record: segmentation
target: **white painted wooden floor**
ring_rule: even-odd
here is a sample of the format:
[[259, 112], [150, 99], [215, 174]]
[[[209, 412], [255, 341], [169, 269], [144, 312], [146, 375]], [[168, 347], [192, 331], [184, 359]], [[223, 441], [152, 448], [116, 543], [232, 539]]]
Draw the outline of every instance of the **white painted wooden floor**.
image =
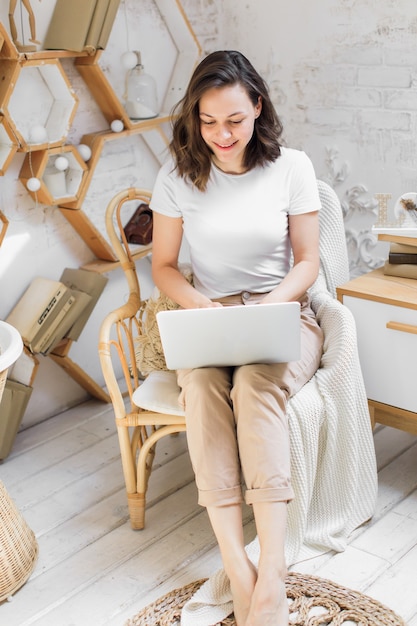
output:
[[[183, 434], [160, 441], [150, 485], [146, 528], [142, 531], [131, 531], [128, 520], [118, 447], [111, 406], [92, 400], [84, 404], [19, 433], [11, 455], [0, 467], [0, 478], [38, 538], [40, 549], [39, 558], [32, 576], [11, 601], [0, 605], [0, 626], [121, 626], [144, 606], [170, 590], [199, 578], [205, 578], [220, 567], [220, 560], [205, 512], [196, 503], [196, 492]], [[398, 612], [410, 626], [417, 626], [417, 438], [400, 431], [379, 427], [374, 431], [379, 471], [379, 495], [376, 513], [371, 523], [357, 531], [344, 553], [327, 555], [296, 566], [297, 571], [315, 574], [372, 596]], [[255, 534], [249, 509], [247, 513], [246, 537], [249, 542]]]

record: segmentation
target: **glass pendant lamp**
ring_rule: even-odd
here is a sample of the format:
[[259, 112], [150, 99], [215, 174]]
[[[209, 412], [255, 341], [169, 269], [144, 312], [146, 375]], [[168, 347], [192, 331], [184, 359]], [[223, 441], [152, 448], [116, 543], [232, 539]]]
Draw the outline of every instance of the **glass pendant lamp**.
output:
[[127, 93], [126, 110], [131, 120], [139, 120], [153, 118], [158, 115], [157, 95], [155, 78], [145, 72], [144, 67], [141, 62], [141, 52], [135, 51], [137, 58], [137, 64], [133, 68], [129, 70], [127, 77]]

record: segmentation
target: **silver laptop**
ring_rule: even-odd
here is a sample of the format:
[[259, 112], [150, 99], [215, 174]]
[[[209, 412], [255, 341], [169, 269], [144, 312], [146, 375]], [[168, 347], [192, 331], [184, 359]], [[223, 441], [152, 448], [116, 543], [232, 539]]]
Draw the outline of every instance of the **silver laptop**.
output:
[[293, 361], [300, 359], [300, 304], [296, 302], [246, 305], [192, 309], [180, 309], [157, 312], [157, 320], [166, 362], [168, 369], [194, 368], [212, 366], [232, 366], [253, 363], [272, 363]]

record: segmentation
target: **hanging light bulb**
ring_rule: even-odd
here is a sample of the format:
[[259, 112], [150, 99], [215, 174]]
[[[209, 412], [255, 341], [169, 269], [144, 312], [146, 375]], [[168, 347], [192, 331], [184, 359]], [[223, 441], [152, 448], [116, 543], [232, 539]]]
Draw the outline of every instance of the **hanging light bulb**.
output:
[[46, 128], [40, 124], [36, 124], [30, 128], [29, 133], [29, 141], [36, 144], [45, 143], [48, 141], [48, 137]]
[[123, 67], [128, 70], [134, 68], [137, 64], [138, 61], [136, 52], [132, 51], [127, 51], [129, 52], [126, 52], [122, 55], [121, 60]]
[[54, 162], [54, 166], [57, 170], [62, 171], [63, 171], [67, 170], [69, 166], [69, 162], [67, 158], [63, 156], [60, 156], [56, 158]]
[[41, 182], [38, 178], [34, 177], [32, 177], [27, 180], [26, 186], [29, 191], [35, 192], [39, 190], [41, 186]]
[[133, 120], [137, 120], [153, 118], [158, 115], [157, 95], [155, 79], [144, 71], [144, 67], [141, 62], [141, 52], [135, 51], [137, 59], [136, 65], [130, 70], [127, 76], [127, 93], [126, 110], [129, 116]]
[[84, 144], [79, 144], [77, 147], [78, 152], [83, 160], [86, 162], [87, 161], [91, 158], [92, 153], [91, 149], [88, 145]]
[[116, 133], [120, 132], [124, 129], [124, 125], [122, 120], [118, 119], [116, 119], [112, 121], [110, 125], [112, 131]]

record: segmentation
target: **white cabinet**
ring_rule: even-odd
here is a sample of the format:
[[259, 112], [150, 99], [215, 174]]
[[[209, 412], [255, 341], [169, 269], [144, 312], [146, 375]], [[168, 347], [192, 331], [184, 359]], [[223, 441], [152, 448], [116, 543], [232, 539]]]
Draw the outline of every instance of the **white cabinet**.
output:
[[352, 280], [337, 289], [339, 300], [351, 310], [356, 322], [359, 356], [372, 418], [375, 422], [379, 422], [417, 434], [417, 390], [415, 382], [415, 356], [417, 352], [417, 280], [389, 276], [385, 276], [381, 268]]

